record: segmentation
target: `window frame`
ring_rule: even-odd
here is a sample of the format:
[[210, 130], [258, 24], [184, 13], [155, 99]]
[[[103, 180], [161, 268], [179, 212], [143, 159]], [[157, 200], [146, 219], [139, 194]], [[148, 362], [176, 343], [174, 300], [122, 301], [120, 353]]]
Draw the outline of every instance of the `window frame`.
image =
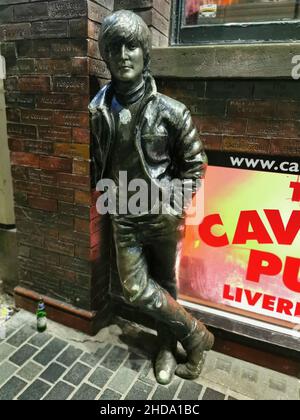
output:
[[[240, 23], [208, 24], [188, 26], [183, 25], [184, 14], [185, 10], [185, 0], [174, 0], [172, 7], [172, 18], [171, 45], [193, 45], [224, 44], [228, 43], [239, 44], [276, 43], [296, 42], [300, 40], [300, 13], [299, 18], [292, 21], [280, 21], [250, 22]], [[296, 0], [299, 9], [298, 14], [300, 11], [300, 0]]]

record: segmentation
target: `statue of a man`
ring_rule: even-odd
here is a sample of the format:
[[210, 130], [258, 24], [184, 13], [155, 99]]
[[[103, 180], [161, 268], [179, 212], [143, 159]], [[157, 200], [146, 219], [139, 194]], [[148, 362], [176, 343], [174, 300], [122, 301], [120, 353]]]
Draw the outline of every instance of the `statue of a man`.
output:
[[[99, 92], [90, 105], [94, 138], [93, 157], [98, 180], [109, 179], [117, 186], [115, 190], [119, 205], [119, 211], [110, 211], [119, 276], [125, 297], [130, 304], [138, 307], [154, 318], [157, 322], [159, 348], [155, 364], [155, 373], [158, 383], [169, 384], [175, 374], [186, 379], [194, 379], [199, 376], [203, 363], [203, 352], [212, 349], [214, 337], [201, 322], [192, 317], [176, 300], [176, 262], [183, 234], [185, 214], [174, 210], [174, 196], [171, 205], [164, 206], [163, 194], [172, 181], [177, 178], [186, 184], [190, 183], [192, 193], [196, 192], [199, 179], [203, 177], [207, 163], [206, 156], [188, 110], [184, 105], [157, 92], [156, 85], [149, 71], [151, 41], [149, 29], [139, 16], [129, 11], [118, 11], [105, 19], [102, 25], [99, 42], [101, 54], [111, 73], [112, 81]], [[120, 211], [132, 198], [133, 192], [122, 193], [124, 178], [128, 183], [138, 181], [146, 187], [142, 205], [150, 203], [151, 210], [138, 212]], [[187, 352], [187, 363], [178, 365], [175, 357], [178, 340]], [[154, 207], [150, 196], [154, 185], [160, 193]]]

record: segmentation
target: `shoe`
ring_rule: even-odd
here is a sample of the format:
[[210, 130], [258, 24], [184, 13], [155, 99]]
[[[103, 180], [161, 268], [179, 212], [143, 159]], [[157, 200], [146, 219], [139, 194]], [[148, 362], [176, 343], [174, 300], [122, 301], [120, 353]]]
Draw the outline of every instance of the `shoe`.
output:
[[162, 348], [159, 352], [155, 362], [155, 376], [158, 383], [162, 385], [169, 385], [172, 381], [174, 377], [175, 371], [177, 366], [177, 362], [171, 350], [166, 348]]
[[208, 331], [204, 325], [199, 321], [195, 321], [195, 327], [193, 331], [189, 336], [182, 340], [182, 344], [185, 349], [187, 353], [187, 363], [179, 365], [176, 370], [176, 375], [182, 378], [191, 380], [196, 379], [199, 377], [203, 367], [205, 359], [204, 356], [204, 351], [208, 351], [211, 350], [214, 344], [214, 338], [213, 334]]

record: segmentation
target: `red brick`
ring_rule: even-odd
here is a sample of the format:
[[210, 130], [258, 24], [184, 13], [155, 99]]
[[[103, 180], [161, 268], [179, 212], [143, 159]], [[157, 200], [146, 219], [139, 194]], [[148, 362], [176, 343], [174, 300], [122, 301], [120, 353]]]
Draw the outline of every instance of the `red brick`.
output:
[[90, 222], [91, 221], [82, 219], [76, 218], [75, 219], [75, 231], [78, 232], [86, 233], [90, 233]]
[[264, 120], [254, 119], [256, 120], [249, 120], [247, 132], [252, 135], [268, 137], [293, 138], [297, 139], [300, 135], [300, 121], [282, 121], [278, 120], [274, 121]]
[[88, 72], [88, 58], [86, 57], [73, 57], [71, 60], [72, 70], [72, 74], [77, 75], [87, 74]]
[[45, 246], [47, 250], [63, 255], [70, 256], [74, 256], [74, 245], [66, 242], [57, 241], [55, 240], [51, 240], [46, 238], [45, 241]]
[[36, 72], [48, 75], [51, 74], [63, 74], [70, 73], [72, 68], [70, 59], [58, 59], [46, 58], [44, 59], [37, 59], [36, 62]]
[[[55, 172], [47, 170], [40, 170], [40, 180], [41, 184], [52, 185], [57, 185], [57, 175]], [[42, 157], [41, 155], [40, 159]]]
[[300, 155], [300, 142], [296, 140], [292, 139], [279, 138], [277, 139], [271, 139], [271, 148], [270, 150], [271, 154], [279, 155], [284, 156], [294, 156], [299, 157]]
[[65, 159], [54, 157], [49, 157], [41, 156], [40, 159], [40, 168], [42, 169], [65, 172], [72, 172], [72, 159]]
[[46, 197], [53, 198], [64, 201], [69, 203], [73, 203], [74, 199], [74, 191], [71, 189], [66, 189], [48, 185], [42, 185], [41, 188], [41, 194]]
[[74, 159], [73, 162], [73, 173], [79, 175], [89, 176], [90, 174], [90, 161], [85, 161]]
[[19, 139], [15, 139], [9, 138], [8, 141], [9, 150], [15, 152], [23, 152], [24, 150], [24, 144], [23, 140]]
[[88, 37], [93, 39], [97, 41], [98, 41], [99, 37], [100, 29], [100, 25], [98, 23], [94, 22], [91, 20], [89, 20], [88, 23]]
[[30, 92], [34, 93], [49, 92], [50, 90], [50, 78], [45, 76], [28, 76], [26, 77], [20, 77], [19, 80], [19, 90], [22, 92]]
[[91, 251], [90, 247], [86, 247], [80, 246], [76, 245], [78, 246], [75, 246], [75, 257], [79, 258], [86, 261], [91, 261]]
[[[13, 41], [25, 39], [31, 36], [31, 28], [29, 23], [17, 23], [15, 24], [11, 24], [1, 25], [0, 28], [0, 41]], [[0, 13], [3, 13], [2, 9]]]
[[14, 190], [16, 191], [25, 192], [33, 194], [39, 194], [41, 191], [41, 186], [40, 184], [27, 182], [25, 181], [18, 180], [14, 181]]
[[51, 111], [37, 110], [22, 110], [21, 115], [21, 119], [23, 123], [29, 123], [45, 125], [51, 125], [52, 123], [53, 118], [53, 114]]
[[77, 38], [81, 37], [86, 38], [87, 34], [87, 20], [86, 18], [83, 18], [79, 19], [74, 19], [70, 20], [69, 25], [70, 37], [73, 38]]
[[28, 179], [27, 168], [23, 167], [16, 166], [12, 166], [11, 169], [11, 171], [13, 179], [19, 180], [23, 180], [25, 181]]
[[15, 138], [37, 139], [37, 131], [35, 126], [31, 125], [19, 124], [15, 124], [9, 123], [8, 122], [7, 127], [8, 136]]
[[220, 135], [209, 135], [205, 134], [207, 135], [201, 135], [200, 137], [204, 145], [205, 149], [210, 150], [222, 150], [222, 136]]
[[282, 101], [282, 100], [277, 103], [276, 110], [276, 115], [278, 119], [299, 120], [300, 110], [300, 103], [299, 101], [295, 102], [289, 101]]
[[231, 137], [225, 136], [223, 140], [223, 149], [226, 151], [248, 152], [257, 153], [264, 153], [266, 154], [270, 152], [270, 139], [265, 138], [245, 137]]
[[56, 143], [54, 146], [54, 154], [57, 156], [63, 156], [76, 158], [89, 159], [90, 155], [89, 145], [81, 144], [72, 144]]
[[20, 110], [12, 108], [6, 108], [6, 113], [7, 121], [14, 122], [20, 122]]
[[39, 141], [29, 141], [25, 140], [24, 143], [24, 147], [25, 151], [30, 153], [39, 154], [52, 155], [53, 153], [53, 145], [51, 142]]
[[90, 192], [87, 192], [75, 190], [75, 202], [76, 204], [87, 205], [91, 205], [92, 201], [92, 197]]
[[72, 109], [70, 97], [69, 95], [57, 94], [59, 93], [51, 94], [53, 93], [49, 94], [39, 95], [37, 99], [37, 107], [43, 109]]
[[58, 174], [58, 180], [59, 184], [63, 187], [68, 187], [72, 188], [77, 189], [79, 188], [84, 190], [85, 191], [90, 191], [90, 178], [88, 177], [81, 176], [62, 173], [63, 174]]
[[73, 134], [73, 142], [75, 143], [90, 144], [90, 140], [91, 134], [90, 136], [90, 131], [85, 129], [79, 128], [73, 128], [72, 132]]
[[32, 208], [37, 209], [43, 210], [51, 212], [56, 212], [57, 210], [57, 200], [51, 199], [47, 199], [39, 197], [33, 196], [29, 196], [28, 199], [29, 206]]
[[234, 116], [250, 118], [263, 116], [265, 118], [270, 118], [274, 117], [275, 113], [276, 101], [263, 101], [255, 100], [257, 101], [247, 100], [231, 100], [228, 105], [228, 116]]
[[43, 2], [39, 3], [31, 4], [19, 4], [14, 8], [14, 12], [15, 20], [23, 22], [47, 19], [48, 17], [48, 12], [47, 3]]
[[88, 39], [88, 56], [95, 59], [99, 60], [103, 60], [100, 53], [99, 48], [98, 42], [92, 39]]
[[28, 166], [31, 167], [39, 168], [39, 156], [30, 153], [16, 152], [12, 152], [11, 155], [11, 161], [12, 165]]
[[59, 112], [55, 112], [54, 117], [54, 124], [57, 125], [67, 127], [74, 127], [89, 128], [89, 114], [87, 113], [71, 112], [66, 111], [62, 112], [57, 111]]
[[245, 134], [247, 125], [247, 119], [229, 119], [214, 117], [194, 117], [194, 121], [198, 129], [201, 133], [216, 134], [234, 134], [238, 135]]
[[[17, 91], [18, 89], [18, 78], [16, 77], [6, 77], [8, 78], [4, 80], [4, 87], [6, 92], [9, 91]], [[4, 54], [5, 56], [5, 53], [1, 53]]]
[[[88, 18], [99, 23], [102, 23], [105, 17], [109, 15], [111, 11], [107, 10], [112, 8], [111, 7], [102, 7], [101, 5], [93, 3], [94, 2], [89, 1], [88, 4]], [[107, 2], [108, 3], [112, 6], [112, 1], [108, 2], [109, 1], [105, 0], [101, 2], [106, 4], [105, 5], [107, 6]]]
[[52, 20], [48, 21], [38, 22], [33, 22], [31, 26], [31, 37], [32, 39], [53, 38], [64, 38], [68, 37], [68, 22], [66, 21], [61, 21], [63, 20], [57, 21]]
[[70, 93], [81, 94], [86, 95], [89, 90], [89, 82], [88, 77], [77, 77], [71, 76], [73, 77], [53, 77], [53, 92], [59, 92]]
[[55, 142], [71, 142], [72, 136], [72, 132], [70, 128], [59, 127], [55, 127], [51, 126], [52, 127], [40, 126], [42, 127], [38, 127], [39, 138], [42, 140], [49, 140]]

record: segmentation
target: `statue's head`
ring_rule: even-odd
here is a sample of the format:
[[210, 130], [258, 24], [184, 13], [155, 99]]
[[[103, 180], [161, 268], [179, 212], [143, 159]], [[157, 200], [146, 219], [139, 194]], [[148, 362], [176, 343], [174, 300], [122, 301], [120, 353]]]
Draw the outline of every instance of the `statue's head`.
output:
[[149, 29], [144, 21], [137, 15], [130, 11], [121, 10], [110, 15], [103, 22], [99, 39], [99, 45], [101, 54], [111, 72], [114, 79], [124, 82], [132, 82], [141, 77], [141, 75], [149, 70], [151, 42]]

